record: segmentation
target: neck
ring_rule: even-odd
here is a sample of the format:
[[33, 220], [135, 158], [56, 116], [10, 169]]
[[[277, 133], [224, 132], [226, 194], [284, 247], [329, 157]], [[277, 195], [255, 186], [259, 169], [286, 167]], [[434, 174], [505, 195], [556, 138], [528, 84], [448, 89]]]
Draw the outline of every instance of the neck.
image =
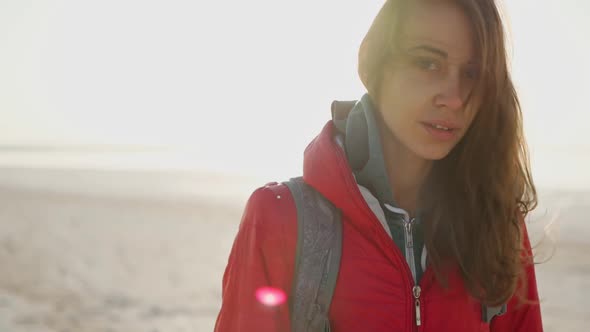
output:
[[420, 157], [408, 149], [386, 128], [382, 128], [380, 131], [386, 170], [393, 194], [393, 199], [399, 207], [407, 211], [410, 215], [415, 216], [418, 198], [421, 187], [432, 166], [432, 161]]

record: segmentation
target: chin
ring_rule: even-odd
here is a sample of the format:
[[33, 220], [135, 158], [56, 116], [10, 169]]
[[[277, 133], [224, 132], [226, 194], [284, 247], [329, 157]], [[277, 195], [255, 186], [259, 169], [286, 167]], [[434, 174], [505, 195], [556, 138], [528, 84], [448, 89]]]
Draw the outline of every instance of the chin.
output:
[[415, 153], [422, 158], [426, 160], [435, 161], [443, 159], [449, 154], [452, 149], [447, 148], [449, 147], [434, 146], [432, 147], [423, 147], [420, 149], [414, 150]]

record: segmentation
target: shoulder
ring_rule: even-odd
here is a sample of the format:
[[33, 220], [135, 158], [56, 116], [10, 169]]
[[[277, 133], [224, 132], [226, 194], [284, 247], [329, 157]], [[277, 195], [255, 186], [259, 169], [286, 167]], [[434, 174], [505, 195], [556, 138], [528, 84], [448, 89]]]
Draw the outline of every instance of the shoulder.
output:
[[246, 228], [254, 230], [262, 238], [258, 240], [268, 240], [272, 238], [282, 237], [289, 234], [296, 234], [297, 213], [295, 203], [289, 189], [286, 185], [275, 182], [272, 182], [256, 189], [251, 195], [246, 205], [240, 228]]
[[291, 198], [290, 191], [287, 186], [281, 183], [273, 182], [269, 182], [263, 186], [256, 189], [251, 195], [248, 201], [248, 205], [255, 204], [270, 204], [273, 202], [280, 201], [284, 197]]
[[286, 290], [291, 283], [294, 267], [297, 238], [297, 213], [294, 200], [287, 186], [273, 182], [257, 189], [250, 195], [242, 220], [239, 233], [249, 239], [250, 246], [256, 250], [258, 255], [264, 260], [268, 275], [274, 285]]

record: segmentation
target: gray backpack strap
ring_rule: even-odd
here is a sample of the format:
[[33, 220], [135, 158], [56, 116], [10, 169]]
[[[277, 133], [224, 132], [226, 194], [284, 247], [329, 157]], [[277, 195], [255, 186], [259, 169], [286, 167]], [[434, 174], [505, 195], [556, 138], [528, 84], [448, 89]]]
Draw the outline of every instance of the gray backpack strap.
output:
[[296, 205], [298, 227], [295, 271], [292, 294], [290, 301], [291, 322], [292, 332], [321, 332], [330, 331], [330, 324], [328, 314], [337, 279], [340, 263], [342, 244], [342, 228], [340, 211], [318, 192], [304, 182], [302, 178], [295, 178], [284, 183], [290, 189]]

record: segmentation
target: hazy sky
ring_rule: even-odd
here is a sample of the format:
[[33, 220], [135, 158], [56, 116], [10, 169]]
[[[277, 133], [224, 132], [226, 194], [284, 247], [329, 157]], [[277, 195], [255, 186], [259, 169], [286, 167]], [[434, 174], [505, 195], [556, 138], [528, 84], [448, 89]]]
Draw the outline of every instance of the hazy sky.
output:
[[[204, 168], [225, 168], [249, 173], [292, 174], [300, 168], [302, 150], [329, 118], [329, 104], [334, 99], [357, 99], [364, 92], [356, 74], [356, 60], [358, 45], [383, 1], [379, 0], [345, 1], [327, 0], [273, 1], [269, 0], [231, 1], [68, 0], [40, 1], [0, 0], [0, 144], [162, 144], [186, 147], [200, 158]], [[513, 51], [513, 75], [523, 102], [526, 133], [538, 164], [538, 172], [550, 174], [555, 169], [545, 163], [556, 159], [554, 152], [558, 150], [560, 165], [574, 183], [581, 175], [590, 187], [590, 176], [583, 171], [590, 166], [590, 159], [566, 159], [590, 154], [590, 113], [587, 100], [590, 93], [590, 2], [583, 0], [507, 0], [505, 6], [510, 22]]]

